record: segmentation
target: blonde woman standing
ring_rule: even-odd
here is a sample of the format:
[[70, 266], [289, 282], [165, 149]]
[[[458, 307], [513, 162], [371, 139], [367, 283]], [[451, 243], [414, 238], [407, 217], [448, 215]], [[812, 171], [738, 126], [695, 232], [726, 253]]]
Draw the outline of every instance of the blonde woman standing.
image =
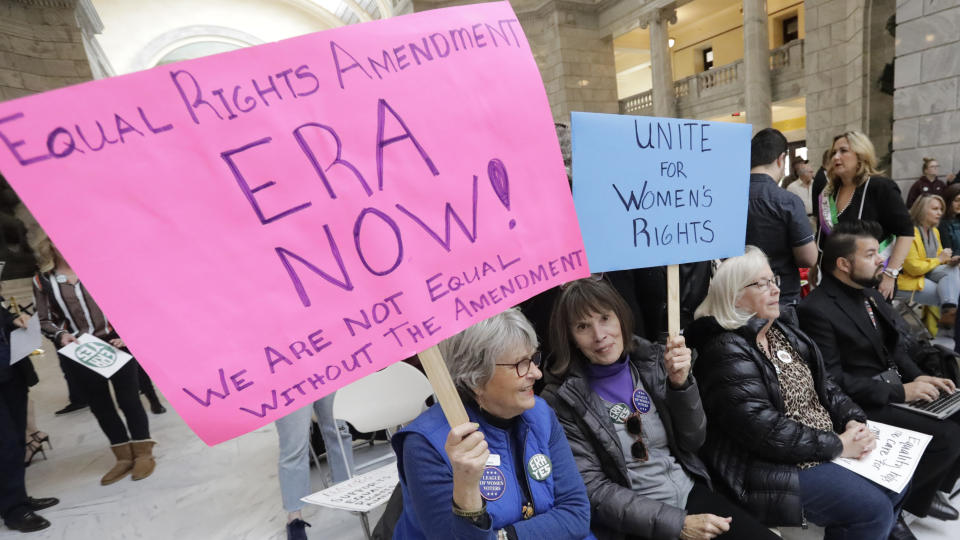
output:
[[879, 175], [883, 172], [878, 170], [874, 147], [866, 135], [858, 131], [848, 131], [835, 137], [827, 175], [830, 180], [820, 195], [817, 208], [819, 224], [818, 245], [822, 253], [823, 242], [837, 223], [864, 220], [879, 222], [883, 237], [879, 238], [881, 253], [886, 265], [878, 290], [889, 300], [893, 297], [896, 281], [913, 238], [913, 225], [897, 184], [888, 178]]

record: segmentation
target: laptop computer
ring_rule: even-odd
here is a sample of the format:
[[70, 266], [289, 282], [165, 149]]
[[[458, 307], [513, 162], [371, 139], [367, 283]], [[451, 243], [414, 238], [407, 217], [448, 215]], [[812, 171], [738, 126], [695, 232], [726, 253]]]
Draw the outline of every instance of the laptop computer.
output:
[[942, 392], [939, 398], [931, 402], [919, 400], [905, 403], [893, 403], [892, 405], [920, 414], [931, 416], [938, 419], [943, 419], [948, 417], [960, 410], [960, 390], [951, 394]]

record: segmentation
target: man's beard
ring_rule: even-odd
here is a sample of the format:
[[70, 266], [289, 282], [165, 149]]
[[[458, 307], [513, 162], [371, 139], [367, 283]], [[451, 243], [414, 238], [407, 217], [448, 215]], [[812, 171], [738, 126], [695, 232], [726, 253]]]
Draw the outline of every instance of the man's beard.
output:
[[882, 272], [876, 272], [873, 274], [868, 276], [853, 274], [850, 277], [851, 281], [866, 288], [876, 288], [882, 281]]

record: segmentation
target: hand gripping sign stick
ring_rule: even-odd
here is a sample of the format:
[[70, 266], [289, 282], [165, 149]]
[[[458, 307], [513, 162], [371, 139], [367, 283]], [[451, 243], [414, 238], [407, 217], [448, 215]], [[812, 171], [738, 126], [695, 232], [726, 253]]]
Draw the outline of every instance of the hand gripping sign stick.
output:
[[447, 420], [451, 428], [470, 421], [438, 347], [435, 345], [418, 354], [422, 365], [433, 388]]

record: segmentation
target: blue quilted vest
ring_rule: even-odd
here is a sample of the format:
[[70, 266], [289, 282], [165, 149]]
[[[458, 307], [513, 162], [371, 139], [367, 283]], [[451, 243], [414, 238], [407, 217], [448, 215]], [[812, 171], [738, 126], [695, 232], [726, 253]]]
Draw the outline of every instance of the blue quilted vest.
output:
[[[510, 441], [511, 433], [487, 423], [473, 408], [467, 407], [468, 415], [471, 421], [478, 423], [487, 440], [490, 452], [500, 456], [500, 471], [506, 484], [502, 493], [496, 500], [486, 499], [487, 511], [491, 517], [493, 531], [522, 520], [522, 505], [525, 498], [518, 482], [516, 458], [512, 454]], [[434, 449], [442, 456], [448, 468], [448, 475], [452, 469], [444, 447], [450, 429], [439, 405], [434, 405], [409, 425], [393, 436], [392, 443], [398, 459], [402, 492], [405, 501], [410, 500], [403, 464], [403, 446], [406, 435], [416, 433], [423, 435]], [[535, 454], [543, 454], [550, 457], [549, 442], [552, 411], [544, 401], [537, 396], [535, 406], [518, 417], [513, 448], [523, 448], [524, 469]], [[405, 505], [394, 532], [394, 537], [403, 539], [440, 538], [449, 531], [433, 531], [421, 524], [410, 505]], [[554, 500], [554, 473], [540, 481], [536, 480], [525, 470], [522, 476], [528, 485], [536, 515], [552, 509]], [[452, 508], [452, 482], [446, 500], [436, 502]]]

